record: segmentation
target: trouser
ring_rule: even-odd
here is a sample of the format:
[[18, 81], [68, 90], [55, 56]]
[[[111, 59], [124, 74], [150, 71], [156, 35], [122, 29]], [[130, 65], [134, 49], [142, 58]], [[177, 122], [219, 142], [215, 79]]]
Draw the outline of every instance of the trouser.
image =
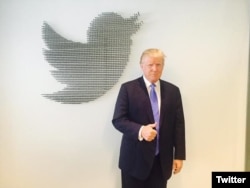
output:
[[122, 188], [167, 188], [167, 179], [166, 181], [164, 177], [163, 179], [162, 171], [160, 163], [160, 157], [158, 156], [156, 156], [149, 176], [145, 180], [141, 180], [131, 176], [127, 174], [122, 171]]

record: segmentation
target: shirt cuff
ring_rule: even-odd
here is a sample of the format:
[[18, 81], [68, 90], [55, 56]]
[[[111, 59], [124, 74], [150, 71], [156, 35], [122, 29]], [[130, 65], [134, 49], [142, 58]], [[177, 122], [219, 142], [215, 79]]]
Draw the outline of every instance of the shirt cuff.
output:
[[141, 127], [138, 134], [138, 139], [139, 141], [143, 141], [142, 132], [142, 130], [144, 126], [141, 126]]

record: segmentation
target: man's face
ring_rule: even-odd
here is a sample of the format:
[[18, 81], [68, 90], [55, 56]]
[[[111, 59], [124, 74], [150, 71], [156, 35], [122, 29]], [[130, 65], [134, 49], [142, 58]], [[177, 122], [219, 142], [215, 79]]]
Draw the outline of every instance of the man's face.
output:
[[163, 60], [161, 57], [155, 57], [147, 55], [146, 55], [142, 58], [141, 63], [141, 68], [146, 79], [152, 83], [153, 83], [157, 82], [160, 78], [161, 77], [164, 65]]

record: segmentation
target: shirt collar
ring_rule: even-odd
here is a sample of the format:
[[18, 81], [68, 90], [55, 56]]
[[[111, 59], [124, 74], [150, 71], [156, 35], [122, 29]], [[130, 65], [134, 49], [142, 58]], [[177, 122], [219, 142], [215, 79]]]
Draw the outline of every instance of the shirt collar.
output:
[[[147, 88], [149, 88], [152, 83], [147, 80], [145, 76], [143, 76], [143, 78]], [[159, 85], [159, 80], [153, 84], [157, 85], [155, 86], [158, 87]]]

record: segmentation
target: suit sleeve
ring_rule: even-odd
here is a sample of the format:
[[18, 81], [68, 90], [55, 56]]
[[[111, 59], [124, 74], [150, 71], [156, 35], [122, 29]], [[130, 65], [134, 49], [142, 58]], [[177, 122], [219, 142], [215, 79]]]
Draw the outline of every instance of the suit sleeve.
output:
[[131, 120], [129, 116], [129, 111], [132, 104], [131, 103], [131, 97], [132, 97], [129, 93], [129, 91], [128, 86], [127, 88], [125, 84], [123, 84], [120, 89], [115, 106], [114, 114], [113, 117], [112, 122], [115, 128], [124, 134], [124, 136], [128, 136], [136, 140], [138, 140], [138, 137], [139, 131], [142, 125]]
[[186, 158], [185, 138], [185, 124], [183, 108], [181, 96], [179, 89], [178, 88], [177, 97], [176, 106], [175, 129], [175, 136], [174, 141], [175, 147], [174, 145], [175, 153], [175, 159], [185, 160]]

